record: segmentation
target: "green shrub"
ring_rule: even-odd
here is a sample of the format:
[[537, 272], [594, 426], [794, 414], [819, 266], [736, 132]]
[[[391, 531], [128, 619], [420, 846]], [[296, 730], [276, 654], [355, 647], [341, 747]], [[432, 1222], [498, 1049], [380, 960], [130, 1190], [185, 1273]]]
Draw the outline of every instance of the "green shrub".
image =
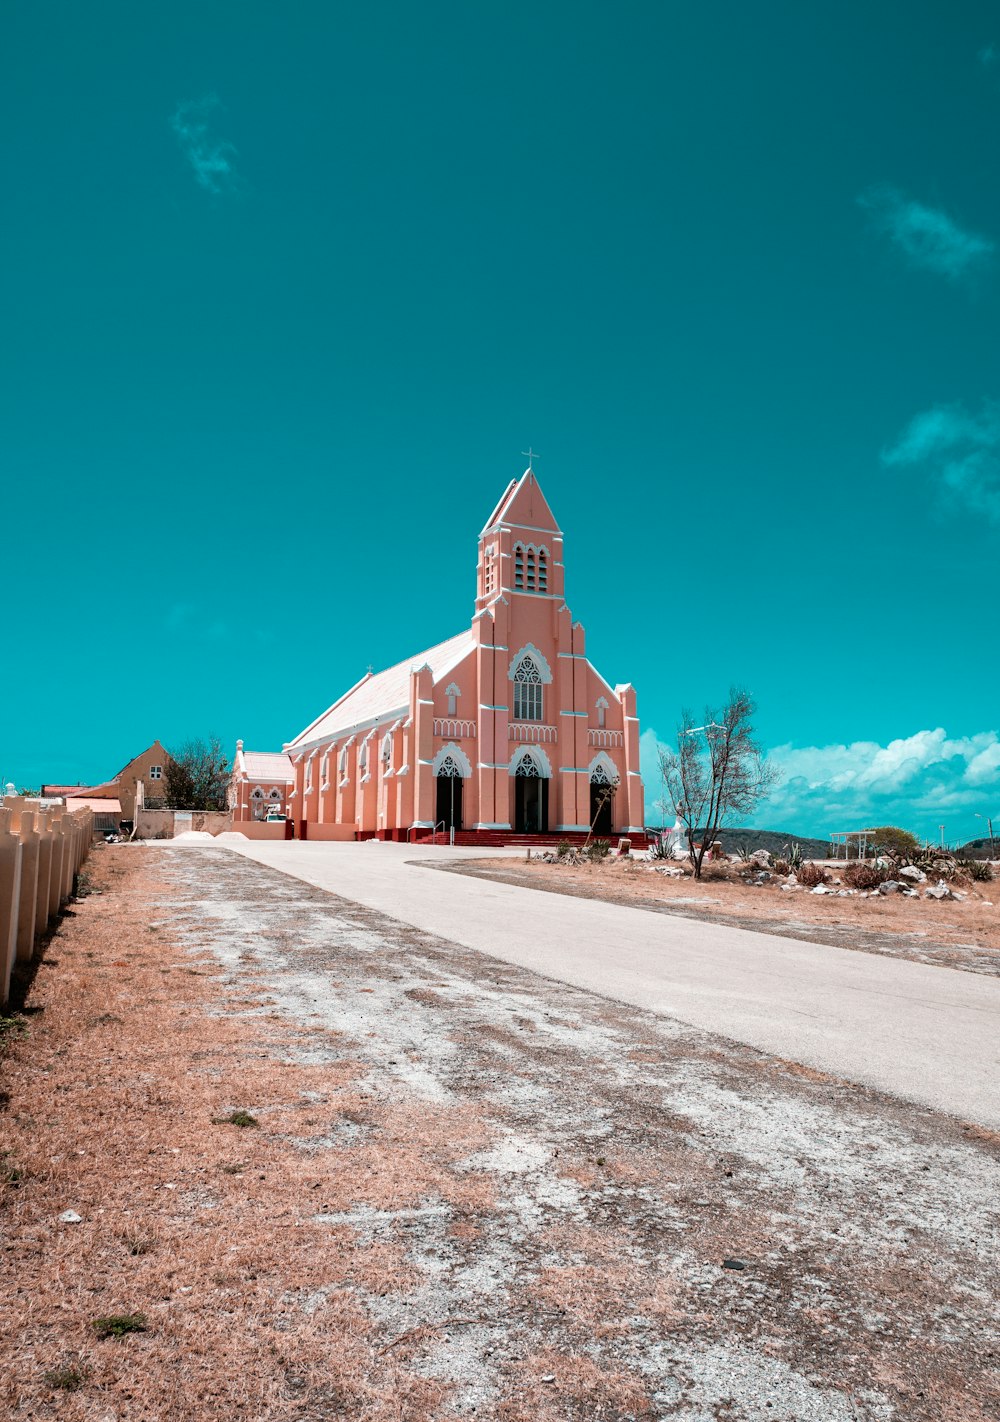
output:
[[140, 1312], [103, 1316], [92, 1320], [91, 1326], [99, 1338], [122, 1337], [130, 1333], [147, 1331], [147, 1324], [145, 1315]]
[[559, 842], [557, 849], [557, 855], [559, 858], [563, 858], [570, 853], [572, 846], [568, 840], [564, 839]]
[[982, 882], [992, 882], [994, 876], [991, 864], [984, 860], [970, 859], [959, 861], [960, 866], [970, 877], [973, 881]]
[[610, 841], [606, 839], [594, 839], [588, 847], [586, 852], [591, 859], [598, 860], [606, 858], [610, 849]]

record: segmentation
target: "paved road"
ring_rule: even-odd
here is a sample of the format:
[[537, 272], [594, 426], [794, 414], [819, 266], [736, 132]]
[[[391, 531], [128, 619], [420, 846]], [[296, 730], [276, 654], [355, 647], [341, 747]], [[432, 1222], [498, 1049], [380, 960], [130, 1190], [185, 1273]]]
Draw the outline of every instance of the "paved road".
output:
[[429, 866], [448, 857], [484, 857], [483, 851], [429, 850], [375, 842], [358, 844], [228, 841], [225, 846], [254, 860], [454, 942], [584, 988], [989, 1127], [1000, 1128], [1000, 981], [979, 975], [661, 914], [443, 873]]

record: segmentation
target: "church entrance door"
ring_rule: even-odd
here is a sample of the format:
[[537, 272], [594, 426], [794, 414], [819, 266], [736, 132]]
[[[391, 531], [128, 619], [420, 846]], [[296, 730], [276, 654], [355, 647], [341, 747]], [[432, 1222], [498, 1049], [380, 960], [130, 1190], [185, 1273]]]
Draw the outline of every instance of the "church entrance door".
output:
[[548, 779], [541, 777], [537, 766], [530, 756], [525, 755], [519, 763], [515, 775], [515, 807], [514, 828], [516, 833], [545, 833], [548, 827]]
[[439, 824], [443, 821], [446, 830], [462, 828], [463, 780], [459, 773], [445, 773], [436, 776], [436, 805], [435, 824]]
[[590, 822], [594, 834], [600, 837], [610, 837], [613, 831], [612, 826], [612, 798], [607, 783], [601, 784], [592, 781], [590, 787]]

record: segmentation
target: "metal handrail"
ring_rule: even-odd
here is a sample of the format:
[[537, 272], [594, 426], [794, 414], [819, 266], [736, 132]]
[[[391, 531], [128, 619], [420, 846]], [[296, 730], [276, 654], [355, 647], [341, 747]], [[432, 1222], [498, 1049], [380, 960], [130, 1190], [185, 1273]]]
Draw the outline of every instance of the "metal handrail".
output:
[[[446, 823], [443, 819], [433, 827], [431, 834], [432, 843], [436, 843], [436, 837], [439, 830], [445, 831]], [[425, 827], [419, 826], [410, 826], [407, 832], [407, 842], [410, 843], [412, 834], [416, 831], [425, 831]]]

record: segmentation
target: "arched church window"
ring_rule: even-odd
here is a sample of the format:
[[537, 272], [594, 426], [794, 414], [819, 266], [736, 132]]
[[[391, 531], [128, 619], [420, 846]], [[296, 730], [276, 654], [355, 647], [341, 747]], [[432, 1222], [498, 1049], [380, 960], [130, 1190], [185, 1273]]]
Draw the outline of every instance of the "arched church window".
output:
[[514, 584], [515, 590], [524, 590], [524, 548], [519, 542], [514, 549]]
[[341, 779], [346, 778], [348, 773], [348, 746], [345, 744], [340, 753], [338, 765], [339, 774]]
[[597, 764], [591, 773], [590, 780], [591, 785], [606, 786], [611, 786], [616, 783], [602, 762]]
[[262, 799], [264, 794], [263, 789], [259, 786], [255, 786], [251, 793], [251, 798], [257, 800]]
[[542, 687], [542, 680], [539, 669], [531, 656], [525, 655], [519, 663], [513, 677], [514, 691], [514, 720], [541, 721], [543, 712]]
[[541, 778], [541, 772], [538, 765], [530, 753], [525, 753], [518, 763], [515, 773], [516, 777], [529, 778]]
[[392, 738], [391, 733], [386, 733], [382, 741], [381, 754], [382, 763], [385, 768], [389, 767], [391, 763], [392, 753]]
[[436, 773], [438, 777], [457, 777], [461, 778], [462, 772], [454, 758], [449, 754], [442, 760]]
[[360, 746], [358, 761], [358, 768], [360, 773], [363, 774], [367, 771], [368, 757], [368, 744], [366, 739]]
[[543, 547], [538, 554], [538, 571], [537, 575], [538, 583], [538, 591], [541, 593], [547, 592], [547, 552]]
[[273, 801], [280, 801], [282, 798], [282, 791], [276, 787], [272, 787], [269, 793], [269, 799]]
[[456, 683], [452, 683], [446, 688], [447, 702], [447, 713], [449, 717], [454, 717], [457, 713], [457, 700], [460, 694], [460, 690]]
[[608, 707], [608, 703], [602, 695], [596, 703], [598, 727], [603, 729], [606, 725], [606, 714]]
[[532, 547], [528, 547], [526, 554], [526, 591], [531, 592], [536, 591], [536, 550]]

